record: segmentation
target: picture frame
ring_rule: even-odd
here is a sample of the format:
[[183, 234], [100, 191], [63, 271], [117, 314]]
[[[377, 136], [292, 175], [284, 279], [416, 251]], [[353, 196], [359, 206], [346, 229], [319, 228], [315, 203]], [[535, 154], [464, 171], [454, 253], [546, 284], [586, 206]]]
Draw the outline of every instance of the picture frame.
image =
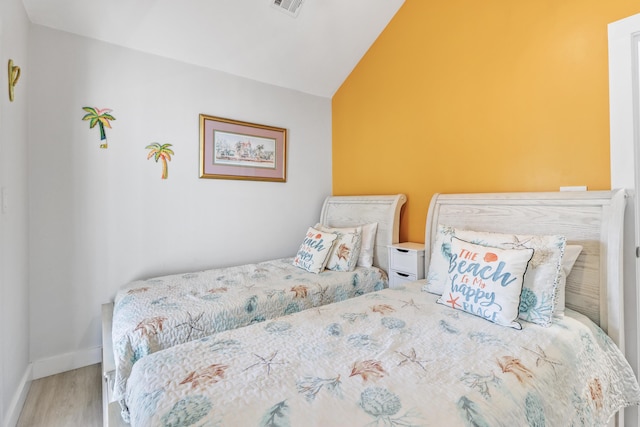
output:
[[200, 178], [286, 182], [286, 164], [287, 130], [283, 128], [257, 124], [200, 114]]

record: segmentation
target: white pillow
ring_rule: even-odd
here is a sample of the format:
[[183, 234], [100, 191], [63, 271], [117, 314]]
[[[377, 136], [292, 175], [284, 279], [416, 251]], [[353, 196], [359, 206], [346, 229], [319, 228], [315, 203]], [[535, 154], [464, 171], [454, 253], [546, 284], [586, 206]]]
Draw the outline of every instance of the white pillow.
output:
[[583, 248], [581, 245], [566, 245], [563, 257], [562, 258], [562, 265], [561, 272], [557, 294], [556, 305], [554, 313], [554, 317], [558, 318], [562, 318], [564, 315], [566, 296], [565, 294], [566, 290], [566, 280], [569, 275]]
[[524, 281], [519, 310], [519, 318], [546, 327], [551, 325], [556, 303], [557, 291], [560, 279], [562, 259], [566, 244], [566, 236], [556, 235], [522, 235], [482, 232], [467, 230], [455, 229], [455, 236], [463, 240], [486, 246], [493, 246], [505, 249], [529, 248], [534, 249], [534, 254]]
[[293, 265], [301, 268], [313, 273], [319, 273], [324, 269], [329, 257], [332, 248], [335, 241], [338, 237], [336, 234], [332, 233], [323, 232], [310, 226], [302, 243], [293, 261]]
[[361, 248], [362, 240], [362, 227], [344, 228], [338, 228], [326, 227], [320, 224], [315, 224], [317, 229], [324, 232], [330, 232], [336, 234], [338, 237], [329, 256], [326, 266], [327, 269], [337, 271], [352, 271], [355, 269]]
[[534, 249], [503, 249], [474, 244], [452, 237], [451, 242], [451, 259], [448, 275], [447, 285], [437, 302], [475, 315], [495, 323], [517, 329], [522, 329], [521, 325], [517, 320], [519, 312], [520, 298], [526, 270], [530, 261], [534, 255]]
[[357, 263], [358, 266], [367, 267], [372, 267], [374, 258], [374, 250], [375, 246], [378, 223], [370, 223], [362, 226], [362, 243], [360, 252]]

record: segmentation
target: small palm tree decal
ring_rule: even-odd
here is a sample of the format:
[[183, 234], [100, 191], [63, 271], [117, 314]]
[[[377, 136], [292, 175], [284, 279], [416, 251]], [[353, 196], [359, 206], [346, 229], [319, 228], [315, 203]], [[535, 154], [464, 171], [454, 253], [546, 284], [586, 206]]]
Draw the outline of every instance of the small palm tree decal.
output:
[[101, 141], [105, 141], [100, 144], [100, 148], [107, 148], [108, 146], [105, 130], [105, 125], [107, 128], [111, 128], [110, 120], [117, 120], [110, 114], [112, 109], [100, 109], [93, 107], [82, 107], [87, 113], [83, 118], [84, 121], [90, 121], [90, 128], [94, 128], [98, 124], [100, 132], [100, 137]]
[[156, 142], [155, 142], [145, 147], [150, 151], [146, 159], [153, 157], [157, 163], [160, 159], [162, 163], [162, 179], [168, 179], [168, 162], [174, 154], [173, 150], [169, 148], [173, 144], [164, 144], [162, 145]]

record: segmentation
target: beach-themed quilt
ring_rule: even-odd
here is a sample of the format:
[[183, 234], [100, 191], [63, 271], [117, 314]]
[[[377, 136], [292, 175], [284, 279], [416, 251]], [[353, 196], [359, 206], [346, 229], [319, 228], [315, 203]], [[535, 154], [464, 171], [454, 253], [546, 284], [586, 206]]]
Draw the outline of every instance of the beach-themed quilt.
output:
[[318, 274], [309, 273], [292, 265], [292, 258], [284, 258], [260, 263], [160, 277], [132, 282], [118, 291], [114, 301], [112, 336], [115, 362], [114, 399], [122, 399], [131, 367], [142, 358], [157, 351], [223, 331], [240, 327], [353, 297], [385, 288], [389, 282], [383, 269], [358, 267], [351, 272], [324, 271]]
[[620, 408], [640, 402], [640, 388], [630, 367], [611, 339], [585, 316], [570, 310], [548, 327], [525, 322], [521, 330], [498, 325], [477, 316], [436, 303], [437, 296], [420, 290], [424, 282], [415, 282], [398, 289], [388, 289], [207, 337], [152, 354], [134, 365], [125, 395], [131, 426], [449, 426], [604, 426]]

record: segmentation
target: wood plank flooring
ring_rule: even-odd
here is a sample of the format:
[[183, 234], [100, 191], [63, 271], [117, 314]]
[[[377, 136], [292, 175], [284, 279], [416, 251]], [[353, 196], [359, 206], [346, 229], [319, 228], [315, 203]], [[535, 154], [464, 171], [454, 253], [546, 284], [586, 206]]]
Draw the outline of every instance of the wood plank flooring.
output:
[[16, 427], [98, 427], [102, 425], [101, 382], [101, 374], [100, 363], [86, 367], [36, 380], [32, 382], [25, 404]]

